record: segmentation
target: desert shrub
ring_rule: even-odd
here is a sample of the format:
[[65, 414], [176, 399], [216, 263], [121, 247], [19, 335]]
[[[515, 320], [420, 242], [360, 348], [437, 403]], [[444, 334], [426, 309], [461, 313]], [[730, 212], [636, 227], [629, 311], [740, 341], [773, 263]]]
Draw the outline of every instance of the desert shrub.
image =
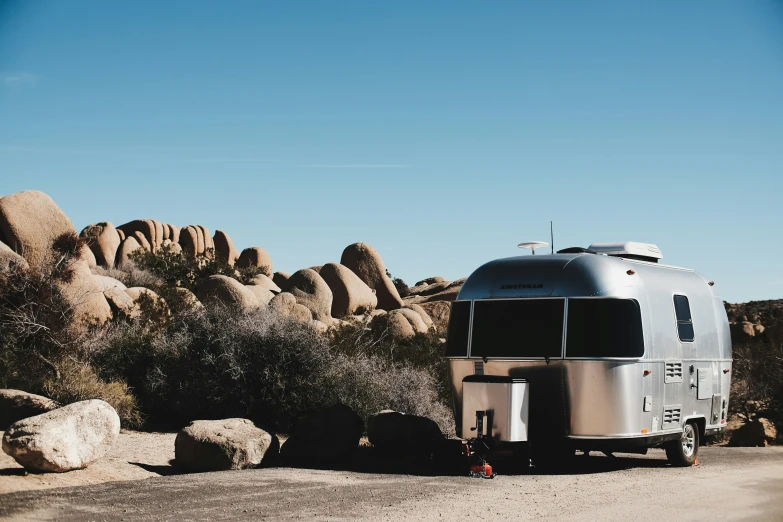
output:
[[397, 290], [401, 298], [402, 297], [406, 297], [410, 295], [410, 289], [408, 285], [400, 278], [396, 278], [386, 269], [386, 276], [390, 279]]
[[131, 428], [141, 425], [141, 417], [135, 399], [125, 383], [120, 381], [106, 382], [99, 378], [89, 365], [72, 360], [65, 360], [59, 367], [59, 378], [50, 377], [43, 382], [42, 390], [44, 395], [62, 404], [67, 404], [92, 399], [102, 399], [111, 405], [117, 412], [123, 426]]
[[750, 421], [758, 417], [766, 417], [779, 421], [783, 421], [783, 343], [767, 339], [756, 341], [744, 340], [733, 345], [733, 367], [732, 392], [730, 408], [732, 412]]
[[118, 280], [124, 284], [127, 288], [142, 287], [154, 290], [158, 288], [164, 283], [163, 279], [156, 275], [152, 272], [134, 265], [122, 269], [116, 268], [106, 268], [98, 266], [94, 269], [97, 274], [108, 276]]
[[126, 425], [138, 425], [138, 413], [132, 395], [122, 382], [101, 382], [82, 359], [81, 347], [85, 340], [85, 331], [73, 327], [71, 307], [60, 291], [60, 286], [71, 281], [75, 262], [83, 245], [82, 240], [72, 234], [65, 234], [54, 242], [52, 254], [41, 266], [24, 269], [18, 266], [0, 273], [0, 387], [20, 389], [49, 396], [63, 404], [91, 398], [103, 398], [115, 407]]
[[173, 317], [167, 328], [157, 331], [148, 329], [138, 322], [114, 325], [100, 338], [93, 341], [89, 356], [105, 379], [126, 379], [153, 422], [165, 419], [178, 424], [194, 419], [235, 417], [247, 417], [280, 430], [287, 430], [306, 412], [323, 404], [324, 395], [313, 391], [313, 385], [328, 366], [329, 352], [325, 339], [309, 326], [267, 311], [243, 313], [225, 306], [209, 306], [203, 313], [192, 312]]
[[372, 326], [359, 323], [346, 325], [332, 332], [330, 344], [334, 351], [351, 357], [374, 356], [394, 365], [403, 365], [422, 371], [433, 377], [433, 385], [441, 402], [450, 405], [451, 397], [447, 360], [443, 357], [444, 349], [443, 339], [438, 333], [432, 330], [424, 334], [418, 334], [410, 339], [396, 339], [392, 337], [384, 321], [373, 321]]
[[143, 249], [138, 249], [129, 256], [137, 268], [148, 272], [160, 279], [163, 283], [172, 287], [183, 287], [195, 292], [198, 282], [212, 275], [224, 275], [236, 278], [245, 284], [256, 275], [261, 273], [266, 269], [262, 267], [254, 267], [237, 270], [215, 255], [213, 249], [208, 249], [207, 253], [194, 256], [163, 249], [155, 252], [150, 252]]
[[90, 362], [104, 381], [123, 381], [130, 386], [150, 427], [176, 427], [195, 419], [246, 417], [280, 432], [288, 432], [307, 412], [341, 401], [356, 409], [363, 416], [388, 408], [409, 413], [427, 415], [441, 424], [446, 431], [451, 429], [450, 413], [440, 395], [440, 390], [423, 359], [408, 358], [420, 365], [395, 360], [387, 351], [346, 353], [330, 345], [330, 341], [307, 324], [264, 310], [246, 313], [218, 304], [211, 304], [202, 311], [189, 311], [174, 315], [164, 328], [149, 328], [140, 320], [117, 323], [91, 339], [86, 350]]
[[435, 421], [443, 432], [450, 435], [454, 435], [454, 425], [453, 414], [439, 397], [434, 377], [425, 370], [405, 364], [395, 364], [377, 355], [354, 355], [336, 354], [331, 364], [323, 376], [317, 387], [327, 394], [331, 401], [340, 401], [352, 408], [367, 421], [369, 416], [386, 408], [410, 414], [425, 416]]
[[6, 271], [0, 271], [0, 387], [17, 387], [28, 390], [40, 390], [43, 380], [50, 374], [57, 376], [59, 362], [74, 351], [78, 340], [78, 332], [71, 327], [72, 312], [71, 307], [60, 291], [61, 285], [70, 282], [73, 276], [73, 262], [77, 259], [82, 243], [75, 235], [65, 234], [56, 240], [52, 254], [40, 267], [23, 268], [15, 265]]

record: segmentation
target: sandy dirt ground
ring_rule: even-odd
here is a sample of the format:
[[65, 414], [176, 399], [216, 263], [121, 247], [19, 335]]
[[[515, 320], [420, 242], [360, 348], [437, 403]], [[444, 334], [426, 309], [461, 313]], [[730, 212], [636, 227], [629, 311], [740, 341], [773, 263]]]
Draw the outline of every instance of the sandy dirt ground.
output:
[[53, 473], [38, 474], [26, 473], [11, 457], [0, 451], [0, 494], [22, 491], [96, 484], [113, 481], [128, 480], [138, 480], [153, 477], [157, 477], [169, 467], [169, 463], [174, 457], [174, 447], [175, 433], [150, 433], [123, 431], [108, 455], [86, 469], [57, 474]]
[[491, 481], [458, 476], [425, 476], [279, 468], [169, 476], [85, 486], [20, 492], [0, 496], [0, 518], [12, 520], [145, 520], [278, 520], [301, 519], [324, 520], [529, 520], [656, 520], [783, 520], [783, 448], [743, 448], [701, 447], [700, 465], [693, 468], [671, 468], [661, 450], [653, 450], [646, 456], [621, 456], [612, 459], [602, 456], [581, 457], [568, 470], [555, 474], [532, 471], [516, 475], [500, 475]]

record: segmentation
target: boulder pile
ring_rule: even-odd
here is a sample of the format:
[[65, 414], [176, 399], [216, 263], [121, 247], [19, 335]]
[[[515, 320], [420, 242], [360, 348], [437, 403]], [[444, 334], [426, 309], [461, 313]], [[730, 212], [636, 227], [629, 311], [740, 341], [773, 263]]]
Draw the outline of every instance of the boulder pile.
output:
[[[148, 298], [163, 303], [162, 298], [147, 288], [127, 288], [118, 280], [108, 276], [114, 268], [127, 272], [134, 269], [131, 255], [141, 249], [154, 253], [163, 252], [206, 260], [216, 259], [236, 269], [235, 276], [213, 275], [199, 282], [195, 293], [181, 296], [189, 307], [201, 307], [202, 302], [217, 301], [248, 312], [269, 307], [323, 331], [354, 322], [381, 321], [396, 338], [408, 338], [432, 329], [443, 329], [448, 317], [447, 309], [436, 304], [454, 300], [464, 280], [449, 282], [440, 277], [432, 277], [421, 281], [403, 298], [388, 275], [383, 260], [377, 250], [365, 243], [355, 243], [345, 248], [338, 263], [332, 262], [303, 269], [294, 273], [274, 272], [271, 256], [261, 247], [248, 247], [240, 252], [225, 231], [217, 230], [213, 236], [203, 225], [177, 226], [154, 219], [138, 219], [115, 227], [111, 222], [104, 221], [86, 226], [79, 235], [86, 245], [78, 258], [71, 261], [73, 277], [61, 286], [61, 292], [73, 306], [75, 321], [79, 325], [103, 324], [114, 317], [136, 317], [140, 312], [140, 299]], [[39, 267], [53, 256], [55, 241], [65, 234], [76, 235], [73, 224], [48, 195], [37, 191], [27, 191], [0, 198], [0, 271], [15, 267]]]

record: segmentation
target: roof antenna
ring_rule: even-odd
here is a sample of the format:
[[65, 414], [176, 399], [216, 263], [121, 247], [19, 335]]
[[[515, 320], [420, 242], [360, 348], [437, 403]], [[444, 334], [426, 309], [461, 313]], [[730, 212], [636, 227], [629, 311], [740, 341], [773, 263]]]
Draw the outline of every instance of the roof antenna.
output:
[[554, 254], [554, 249], [553, 230], [553, 221], [550, 221], [550, 229], [551, 249], [551, 253]]

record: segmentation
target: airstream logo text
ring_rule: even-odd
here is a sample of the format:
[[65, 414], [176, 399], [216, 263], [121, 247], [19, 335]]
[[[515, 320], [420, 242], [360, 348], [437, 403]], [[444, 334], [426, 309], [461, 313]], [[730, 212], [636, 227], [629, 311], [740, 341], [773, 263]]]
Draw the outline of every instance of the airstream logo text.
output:
[[506, 284], [500, 286], [500, 289], [538, 289], [543, 288], [543, 284]]

